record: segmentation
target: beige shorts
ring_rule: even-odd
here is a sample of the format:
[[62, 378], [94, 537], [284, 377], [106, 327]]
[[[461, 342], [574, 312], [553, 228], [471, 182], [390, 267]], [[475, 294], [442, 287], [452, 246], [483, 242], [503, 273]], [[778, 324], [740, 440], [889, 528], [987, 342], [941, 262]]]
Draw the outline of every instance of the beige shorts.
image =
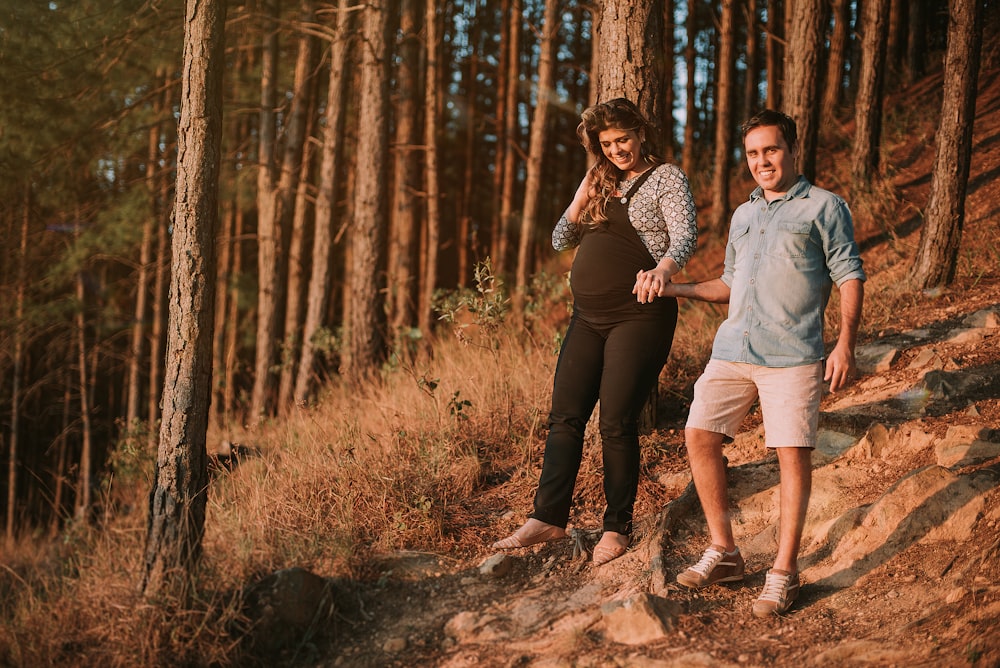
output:
[[694, 396], [686, 426], [719, 433], [733, 439], [755, 400], [760, 399], [764, 427], [766, 447], [802, 447], [815, 448], [819, 411], [823, 385], [823, 362], [791, 367], [775, 368], [711, 359], [694, 387]]

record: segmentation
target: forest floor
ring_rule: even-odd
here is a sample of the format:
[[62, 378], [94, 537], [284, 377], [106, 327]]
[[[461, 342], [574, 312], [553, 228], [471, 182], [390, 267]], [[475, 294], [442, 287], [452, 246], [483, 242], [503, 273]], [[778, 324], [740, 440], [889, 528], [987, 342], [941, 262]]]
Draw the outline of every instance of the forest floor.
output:
[[[886, 325], [859, 343], [859, 378], [849, 389], [824, 397], [821, 425], [823, 444], [814, 455], [814, 488], [800, 561], [803, 585], [799, 599], [785, 616], [757, 620], [749, 612], [774, 553], [776, 464], [761, 445], [759, 419], [751, 414], [741, 435], [727, 450], [736, 532], [748, 563], [746, 581], [692, 592], [674, 584], [674, 576], [697, 559], [708, 543], [703, 518], [690, 484], [682, 436], [686, 389], [667, 399], [658, 428], [645, 439], [634, 545], [624, 557], [596, 569], [588, 560], [600, 523], [600, 477], [582, 478], [571, 526], [575, 537], [498, 556], [489, 546], [522, 522], [530, 504], [529, 484], [498, 485], [482, 498], [469, 499], [463, 519], [479, 517], [479, 543], [452, 554], [397, 552], [373, 564], [370, 582], [339, 585], [334, 631], [282, 657], [295, 665], [352, 666], [721, 666], [819, 665], [912, 666], [1000, 666], [1000, 278], [995, 263], [974, 273], [960, 266], [957, 283], [934, 294], [913, 295], [912, 305], [885, 316]], [[901, 280], [919, 239], [919, 210], [927, 202], [936, 128], [918, 123], [905, 129], [913, 138], [891, 146], [887, 158], [899, 200], [892, 206], [897, 219], [858, 227], [872, 291]], [[982, 72], [963, 245], [996, 258], [1000, 203], [1000, 71]], [[915, 100], [934, 101], [939, 76], [906, 93]]]

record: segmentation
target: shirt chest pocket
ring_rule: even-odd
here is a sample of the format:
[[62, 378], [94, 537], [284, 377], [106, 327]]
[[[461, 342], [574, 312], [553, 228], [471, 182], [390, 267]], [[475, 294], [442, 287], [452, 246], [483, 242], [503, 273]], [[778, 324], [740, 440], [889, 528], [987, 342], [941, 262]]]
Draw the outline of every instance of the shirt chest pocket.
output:
[[776, 221], [774, 225], [774, 233], [767, 252], [772, 255], [779, 257], [792, 258], [798, 258], [806, 256], [809, 252], [810, 247], [813, 243], [811, 237], [813, 226], [812, 221]]

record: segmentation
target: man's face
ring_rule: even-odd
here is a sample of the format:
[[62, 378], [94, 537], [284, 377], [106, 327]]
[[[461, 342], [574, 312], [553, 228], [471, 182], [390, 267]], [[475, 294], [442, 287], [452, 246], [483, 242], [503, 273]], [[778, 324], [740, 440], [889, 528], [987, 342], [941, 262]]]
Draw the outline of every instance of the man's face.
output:
[[789, 148], [781, 130], [776, 126], [761, 126], [749, 131], [744, 140], [745, 155], [751, 175], [767, 196], [782, 196], [797, 182], [798, 174], [795, 165], [796, 151]]

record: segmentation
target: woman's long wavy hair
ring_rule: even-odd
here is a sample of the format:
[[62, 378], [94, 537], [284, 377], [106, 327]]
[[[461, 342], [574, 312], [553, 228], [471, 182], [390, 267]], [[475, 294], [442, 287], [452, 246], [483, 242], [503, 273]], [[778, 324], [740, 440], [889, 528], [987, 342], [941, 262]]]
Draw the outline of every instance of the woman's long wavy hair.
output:
[[623, 172], [604, 155], [599, 138], [600, 133], [609, 129], [635, 131], [640, 140], [640, 155], [655, 167], [664, 162], [655, 148], [656, 129], [642, 114], [634, 103], [625, 98], [617, 98], [588, 107], [581, 115], [581, 121], [577, 128], [577, 133], [584, 148], [595, 157], [596, 161], [591, 168], [593, 189], [590, 198], [581, 215], [579, 222], [592, 225], [599, 225], [608, 219], [605, 212], [607, 203], [614, 194]]

